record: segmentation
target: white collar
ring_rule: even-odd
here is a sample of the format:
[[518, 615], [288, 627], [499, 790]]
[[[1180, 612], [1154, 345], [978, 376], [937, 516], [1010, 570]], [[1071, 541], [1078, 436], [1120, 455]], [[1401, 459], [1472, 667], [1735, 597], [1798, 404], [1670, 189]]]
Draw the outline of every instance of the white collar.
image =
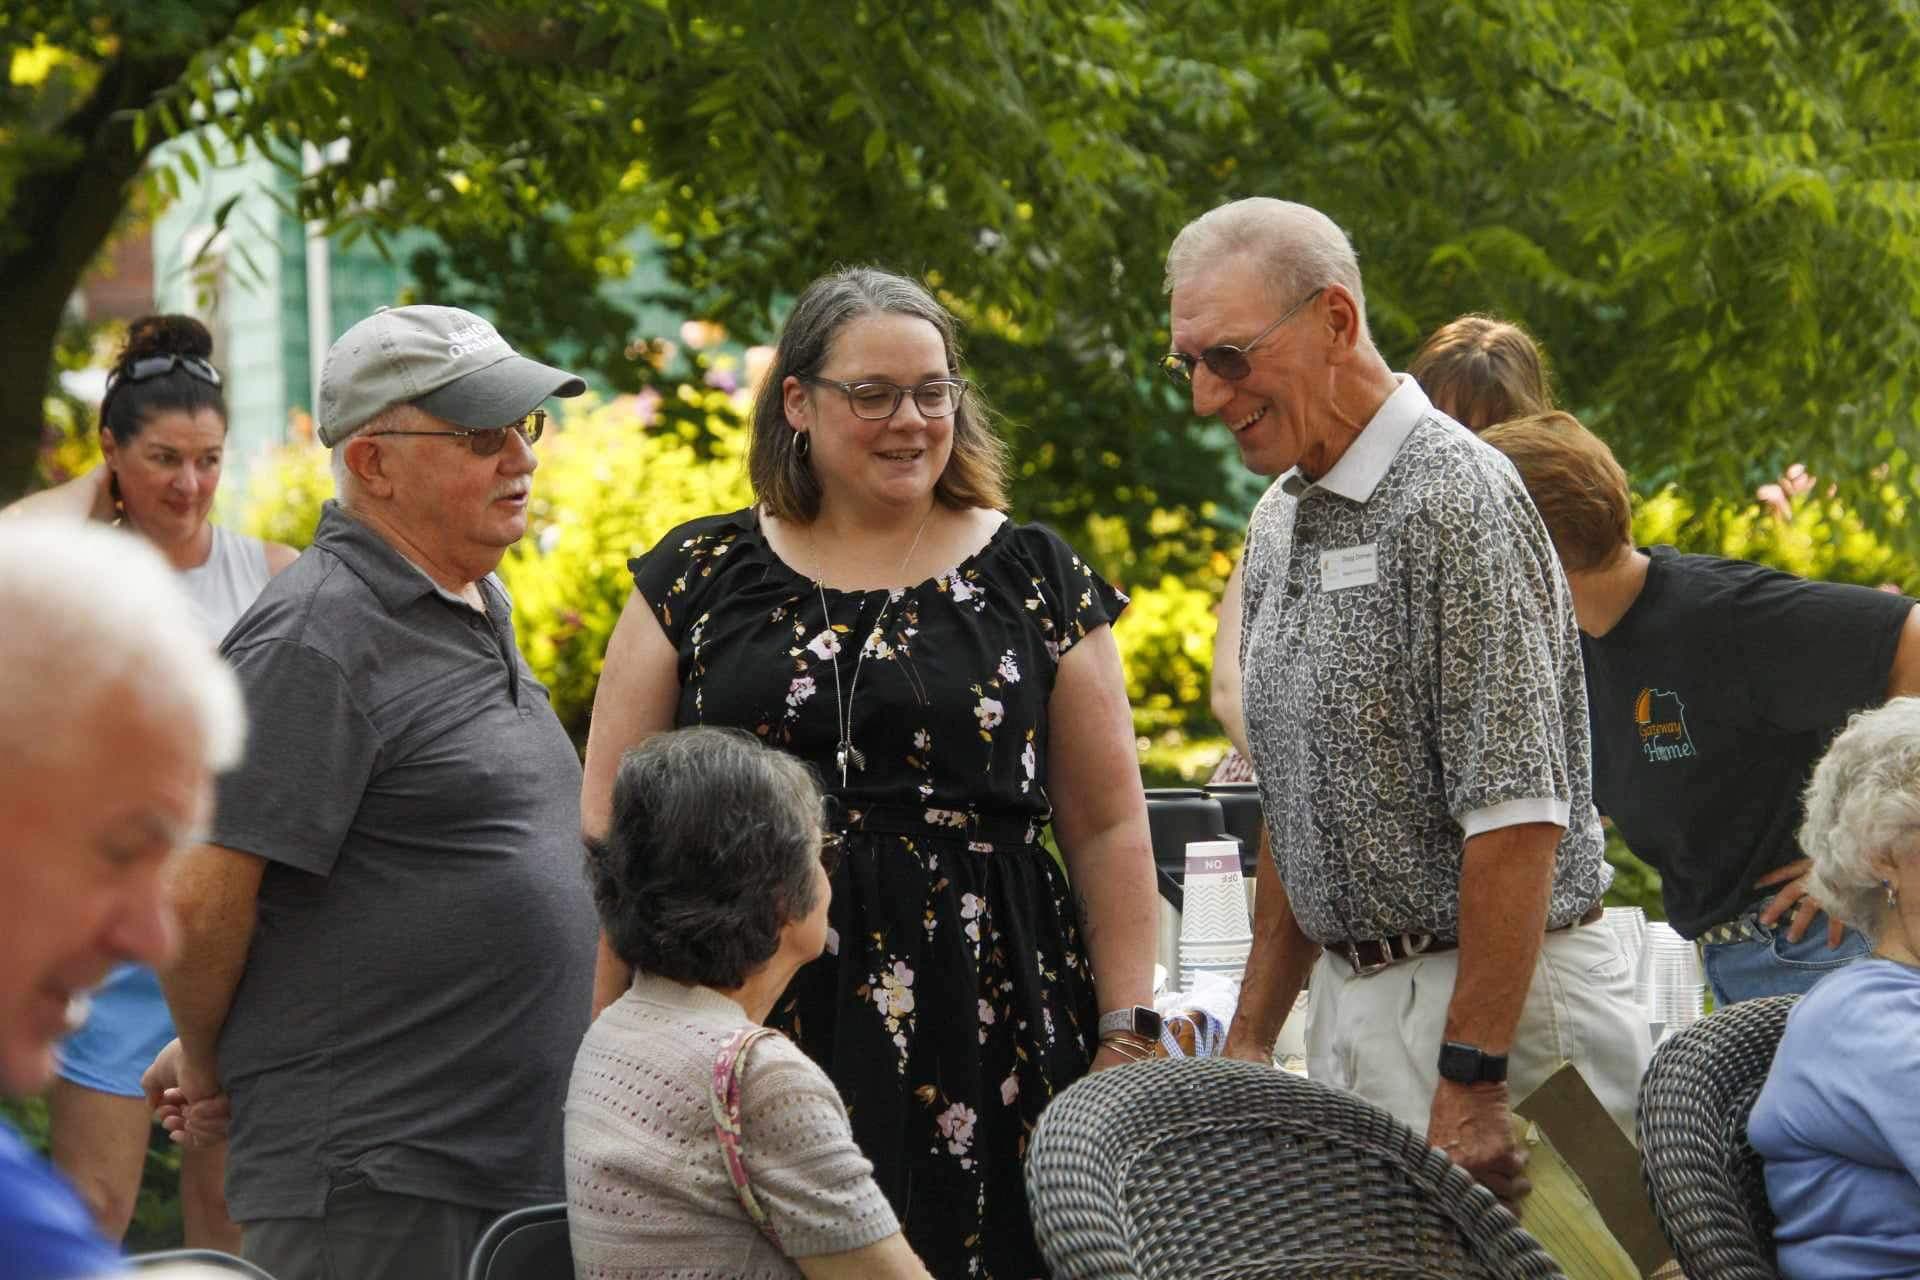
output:
[[1435, 412], [1430, 401], [1415, 379], [1405, 374], [1396, 374], [1397, 389], [1386, 399], [1337, 462], [1317, 481], [1309, 481], [1295, 466], [1279, 479], [1284, 491], [1297, 498], [1313, 487], [1322, 488], [1356, 503], [1366, 504], [1419, 420]]

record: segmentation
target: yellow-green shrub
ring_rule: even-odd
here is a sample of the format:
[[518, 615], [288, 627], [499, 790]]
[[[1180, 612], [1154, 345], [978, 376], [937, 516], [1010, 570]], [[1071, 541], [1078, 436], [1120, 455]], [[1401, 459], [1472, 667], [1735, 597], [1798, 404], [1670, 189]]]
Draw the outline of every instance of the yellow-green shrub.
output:
[[646, 550], [675, 525], [698, 516], [737, 509], [751, 501], [743, 464], [749, 434], [738, 407], [725, 392], [682, 387], [683, 398], [705, 413], [704, 428], [688, 423], [665, 429], [651, 429], [632, 398], [569, 413], [549, 439], [542, 439], [528, 536], [510, 550], [499, 571], [515, 599], [515, 620], [520, 646], [533, 670], [551, 692], [556, 710], [576, 742], [584, 743], [589, 713], [610, 633], [633, 587], [626, 560]]
[[[1811, 579], [1875, 586], [1891, 582], [1910, 595], [1920, 589], [1920, 565], [1876, 537], [1848, 504], [1833, 494], [1812, 494], [1796, 499], [1786, 520], [1764, 504], [1718, 502], [1697, 504], [1670, 487], [1635, 504], [1633, 524], [1635, 542], [1642, 546], [1667, 543], [1686, 551], [1753, 560]], [[1898, 520], [1904, 517], [1904, 503], [1889, 485], [1873, 498]]]

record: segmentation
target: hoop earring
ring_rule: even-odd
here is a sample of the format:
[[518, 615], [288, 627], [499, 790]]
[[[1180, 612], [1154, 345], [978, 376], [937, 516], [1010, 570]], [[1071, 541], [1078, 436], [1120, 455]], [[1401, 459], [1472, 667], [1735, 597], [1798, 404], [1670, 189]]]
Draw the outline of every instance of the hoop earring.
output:
[[810, 437], [808, 433], [796, 430], [792, 433], [794, 437], [793, 448], [796, 458], [805, 459], [810, 455]]

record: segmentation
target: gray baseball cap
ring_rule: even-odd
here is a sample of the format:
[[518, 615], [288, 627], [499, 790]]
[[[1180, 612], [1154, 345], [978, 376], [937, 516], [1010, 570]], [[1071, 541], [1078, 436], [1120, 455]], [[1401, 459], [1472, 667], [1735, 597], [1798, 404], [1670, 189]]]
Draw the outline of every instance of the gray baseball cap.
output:
[[407, 402], [458, 426], [481, 429], [504, 426], [525, 416], [550, 397], [576, 397], [587, 389], [580, 377], [517, 354], [485, 319], [461, 309], [425, 304], [382, 309], [351, 327], [330, 348], [323, 368], [318, 397], [318, 436], [330, 448], [380, 412]]

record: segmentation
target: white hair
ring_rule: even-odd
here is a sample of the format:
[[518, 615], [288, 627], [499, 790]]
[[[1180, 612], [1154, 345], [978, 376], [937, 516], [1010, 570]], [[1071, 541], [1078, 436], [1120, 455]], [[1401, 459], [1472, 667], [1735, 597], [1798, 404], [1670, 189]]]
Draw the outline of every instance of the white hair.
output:
[[174, 571], [144, 539], [98, 525], [24, 517], [0, 521], [0, 716], [0, 760], [57, 759], [95, 706], [109, 701], [194, 728], [203, 764], [215, 771], [237, 764], [244, 739], [244, 706], [236, 678], [215, 651]]
[[1314, 290], [1337, 283], [1353, 296], [1360, 316], [1362, 336], [1367, 336], [1365, 298], [1357, 256], [1346, 233], [1322, 212], [1302, 204], [1265, 197], [1250, 197], [1219, 206], [1190, 221], [1173, 240], [1166, 258], [1165, 292], [1171, 293], [1178, 282], [1196, 270], [1240, 254], [1252, 258], [1275, 306], [1290, 307]]
[[1798, 834], [1801, 846], [1812, 862], [1811, 891], [1832, 915], [1872, 938], [1885, 920], [1887, 864], [1909, 859], [1920, 846], [1920, 697], [1900, 697], [1874, 710], [1855, 714], [1815, 768], [1804, 798], [1805, 817]]
[[409, 403], [403, 402], [389, 406], [355, 427], [330, 447], [329, 463], [334, 482], [335, 493], [342, 506], [352, 509], [358, 496], [358, 485], [346, 463], [344, 450], [351, 440], [364, 434], [378, 434], [385, 431], [423, 429], [420, 424], [433, 422], [431, 415]]

